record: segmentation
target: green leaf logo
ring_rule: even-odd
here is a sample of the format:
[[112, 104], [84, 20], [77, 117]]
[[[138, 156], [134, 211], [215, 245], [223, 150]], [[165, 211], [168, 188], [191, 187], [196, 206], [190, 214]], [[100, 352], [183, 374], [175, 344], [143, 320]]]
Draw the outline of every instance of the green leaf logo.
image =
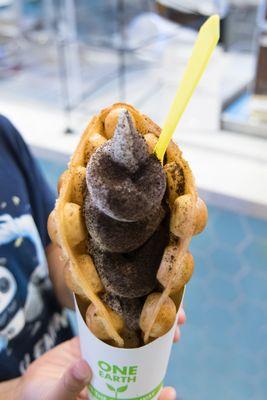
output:
[[128, 385], [124, 385], [126, 386], [122, 386], [117, 389], [118, 390], [116, 391], [121, 393], [126, 391], [128, 387]]
[[118, 399], [118, 393], [122, 393], [126, 391], [128, 387], [128, 385], [122, 386], [116, 389], [117, 388], [115, 388], [111, 385], [107, 383], [106, 384], [109, 390], [115, 393], [115, 399]]
[[112, 385], [108, 384], [106, 384], [109, 390], [113, 392], [116, 392], [116, 390]]

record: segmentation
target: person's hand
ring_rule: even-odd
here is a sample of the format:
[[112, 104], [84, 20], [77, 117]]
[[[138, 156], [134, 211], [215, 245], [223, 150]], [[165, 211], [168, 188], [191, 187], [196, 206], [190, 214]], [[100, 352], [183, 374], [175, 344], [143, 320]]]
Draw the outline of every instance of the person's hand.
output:
[[88, 365], [81, 357], [78, 337], [67, 341], [51, 350], [40, 357], [30, 365], [26, 372], [20, 379], [18, 387], [16, 400], [79, 400], [83, 400], [88, 399], [85, 388], [91, 379], [91, 371]]
[[181, 306], [178, 315], [178, 323], [175, 332], [174, 337], [174, 341], [175, 343], [179, 341], [181, 336], [180, 327], [181, 326], [186, 322], [186, 315], [183, 306]]
[[[88, 365], [81, 357], [78, 337], [65, 342], [46, 353], [31, 364], [24, 375], [20, 378], [14, 399], [19, 400], [34, 400], [38, 399], [43, 400], [88, 400], [87, 393], [85, 388], [89, 383], [91, 379], [91, 371]], [[176, 395], [175, 390], [171, 387], [162, 389], [159, 400], [176, 400]]]

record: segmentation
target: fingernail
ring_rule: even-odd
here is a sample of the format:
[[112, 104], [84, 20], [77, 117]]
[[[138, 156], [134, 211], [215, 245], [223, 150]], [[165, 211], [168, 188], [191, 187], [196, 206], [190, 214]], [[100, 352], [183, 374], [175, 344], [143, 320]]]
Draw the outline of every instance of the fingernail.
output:
[[89, 366], [84, 360], [80, 360], [74, 365], [73, 370], [73, 374], [76, 379], [85, 383], [85, 384], [90, 382], [91, 378], [91, 371]]

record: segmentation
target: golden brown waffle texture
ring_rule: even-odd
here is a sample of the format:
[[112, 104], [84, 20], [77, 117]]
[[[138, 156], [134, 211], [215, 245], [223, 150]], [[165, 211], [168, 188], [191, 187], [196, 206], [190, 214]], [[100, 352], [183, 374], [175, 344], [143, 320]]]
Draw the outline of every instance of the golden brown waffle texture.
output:
[[[85, 130], [65, 172], [60, 177], [58, 187], [59, 194], [56, 205], [49, 218], [48, 227], [51, 240], [60, 246], [66, 263], [65, 270], [65, 279], [68, 286], [83, 302], [85, 310], [85, 319], [89, 328], [98, 338], [116, 346], [122, 347], [127, 346], [126, 339], [129, 335], [122, 317], [105, 305], [99, 296], [104, 293], [104, 288], [98, 275], [92, 259], [86, 250], [87, 234], [82, 210], [86, 185], [85, 176], [87, 163], [94, 151], [112, 137], [117, 124], [118, 116], [122, 108], [128, 110], [139, 133], [144, 135], [150, 151], [152, 153], [161, 131], [157, 124], [128, 104], [117, 103], [101, 111], [99, 115], [94, 116]], [[207, 219], [207, 209], [205, 204], [198, 196], [193, 176], [188, 163], [182, 158], [182, 152], [172, 140], [168, 147], [165, 158], [164, 165], [167, 181], [167, 191], [168, 201], [171, 213], [170, 220], [170, 240], [164, 252], [157, 275], [161, 290], [148, 295], [144, 304], [140, 319], [140, 327], [142, 331], [144, 344], [165, 334], [173, 325], [180, 302], [184, 286], [190, 280], [194, 267], [194, 259], [188, 249], [192, 236], [199, 233], [204, 229]]]

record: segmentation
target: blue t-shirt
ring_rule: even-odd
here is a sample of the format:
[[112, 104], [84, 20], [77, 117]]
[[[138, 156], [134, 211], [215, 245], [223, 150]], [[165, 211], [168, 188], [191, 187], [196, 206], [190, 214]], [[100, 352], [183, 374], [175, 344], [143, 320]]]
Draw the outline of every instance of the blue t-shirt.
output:
[[54, 206], [55, 198], [27, 147], [19, 134], [12, 124], [5, 118], [0, 115], [0, 381], [14, 378], [22, 374], [31, 362], [56, 345], [72, 336], [66, 314], [59, 305], [56, 299], [49, 278], [44, 248], [50, 243], [47, 231], [47, 218]]

